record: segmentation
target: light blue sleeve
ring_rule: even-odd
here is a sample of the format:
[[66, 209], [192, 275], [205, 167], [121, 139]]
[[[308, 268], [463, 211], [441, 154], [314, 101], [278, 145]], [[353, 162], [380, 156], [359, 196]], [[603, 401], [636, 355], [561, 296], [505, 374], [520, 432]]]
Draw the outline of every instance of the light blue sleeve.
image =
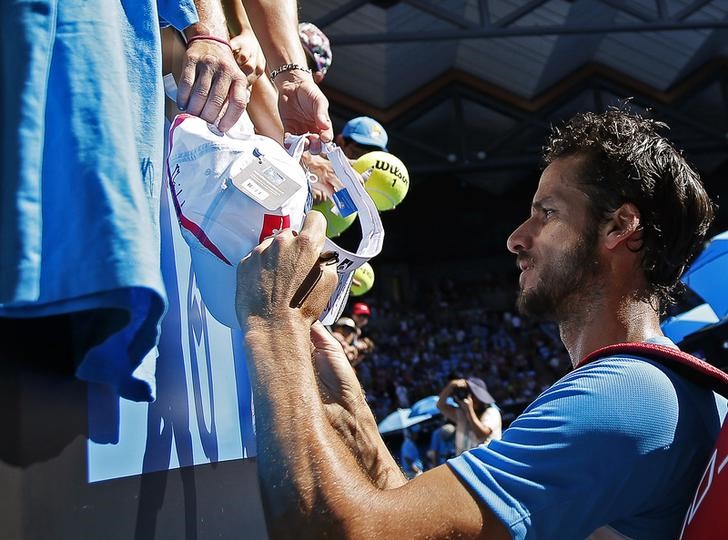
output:
[[[622, 523], [622, 532], [637, 530], [625, 518], [654, 503], [654, 496], [663, 489], [660, 471], [677, 454], [663, 450], [687, 441], [677, 440], [678, 397], [671, 378], [651, 363], [626, 359], [607, 359], [586, 366], [569, 374], [544, 393], [504, 432], [502, 440], [471, 450], [447, 463], [509, 529], [514, 539], [583, 539], [604, 524]], [[658, 530], [650, 538], [668, 537]]]
[[166, 27], [166, 23], [170, 24], [180, 31], [193, 24], [198, 22], [198, 15], [196, 7], [193, 0], [157, 0], [157, 7], [161, 25]]

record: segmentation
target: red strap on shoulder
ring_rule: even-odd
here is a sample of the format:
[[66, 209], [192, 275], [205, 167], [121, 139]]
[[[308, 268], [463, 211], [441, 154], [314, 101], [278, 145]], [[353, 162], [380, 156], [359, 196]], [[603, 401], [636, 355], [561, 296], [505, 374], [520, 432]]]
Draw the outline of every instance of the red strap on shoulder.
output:
[[701, 540], [723, 538], [728, 530], [728, 514], [725, 510], [728, 497], [728, 422], [724, 422], [715, 449], [711, 455], [692, 502], [685, 517], [681, 540]]
[[617, 355], [636, 355], [657, 361], [683, 376], [728, 398], [728, 375], [716, 367], [689, 354], [670, 347], [649, 343], [632, 342], [610, 345], [594, 351], [585, 357], [577, 364], [577, 368], [603, 357]]

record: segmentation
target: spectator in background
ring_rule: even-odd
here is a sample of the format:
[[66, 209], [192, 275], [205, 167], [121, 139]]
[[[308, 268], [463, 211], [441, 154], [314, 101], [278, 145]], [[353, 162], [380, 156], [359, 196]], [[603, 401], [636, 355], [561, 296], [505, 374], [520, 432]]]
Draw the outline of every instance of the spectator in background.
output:
[[356, 302], [352, 307], [352, 318], [356, 323], [358, 328], [362, 329], [368, 325], [371, 314], [371, 310], [367, 303], [361, 302]]
[[[475, 377], [471, 377], [467, 379], [455, 379], [450, 381], [441, 392], [437, 405], [444, 416], [456, 423], [455, 441], [456, 455], [482, 444], [487, 444], [492, 440], [497, 440], [501, 439], [502, 423], [500, 412], [482, 379]], [[458, 406], [456, 407], [447, 402], [449, 397], [453, 397]]]
[[418, 437], [419, 432], [416, 428], [419, 426], [413, 426], [413, 428], [404, 430], [404, 437], [401, 448], [400, 460], [402, 468], [407, 478], [411, 479], [423, 473], [423, 466], [416, 442]]
[[353, 344], [356, 347], [360, 357], [358, 362], [362, 361], [374, 351], [375, 344], [372, 339], [364, 335], [364, 328], [368, 325], [371, 314], [370, 306], [363, 302], [356, 302], [352, 308], [352, 318], [356, 324], [357, 328], [357, 335]]
[[334, 141], [340, 146], [348, 158], [354, 160], [372, 151], [387, 151], [388, 135], [383, 126], [378, 122], [370, 117], [362, 116], [349, 120], [345, 125], [341, 133], [337, 134]]
[[305, 52], [307, 57], [308, 67], [312, 70], [314, 79], [317, 84], [321, 83], [332, 63], [333, 56], [328, 37], [313, 23], [303, 22], [299, 24], [299, 35]]
[[450, 423], [446, 423], [433, 431], [427, 455], [429, 462], [429, 467], [432, 468], [443, 464], [449, 459], [456, 456], [454, 438], [456, 427]]
[[332, 326], [332, 334], [340, 343], [351, 365], [356, 366], [359, 362], [357, 348], [353, 345], [357, 332], [357, 328], [355, 323], [350, 317], [340, 317]]
[[395, 386], [395, 394], [397, 398], [399, 408], [407, 408], [410, 406], [410, 402], [407, 387], [402, 379], [397, 379]]

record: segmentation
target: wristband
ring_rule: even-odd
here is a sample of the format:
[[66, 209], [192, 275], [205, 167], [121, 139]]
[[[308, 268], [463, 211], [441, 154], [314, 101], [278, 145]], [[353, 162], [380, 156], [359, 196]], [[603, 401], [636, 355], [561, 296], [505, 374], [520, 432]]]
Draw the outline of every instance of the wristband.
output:
[[192, 37], [187, 40], [187, 47], [195, 41], [200, 40], [205, 40], [214, 41], [218, 43], [222, 44], [228, 47], [232, 51], [232, 47], [227, 40], [210, 35], [197, 35]]
[[269, 75], [272, 82], [276, 76], [283, 72], [295, 70], [300, 70], [310, 74], [313, 72], [310, 68], [294, 63], [290, 63], [281, 66], [271, 71]]

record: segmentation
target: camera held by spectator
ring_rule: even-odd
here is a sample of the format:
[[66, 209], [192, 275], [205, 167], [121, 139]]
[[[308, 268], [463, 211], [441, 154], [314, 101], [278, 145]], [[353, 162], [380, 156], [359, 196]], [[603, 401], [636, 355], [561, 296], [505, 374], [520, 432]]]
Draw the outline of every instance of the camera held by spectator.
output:
[[[482, 379], [475, 377], [470, 377], [466, 379], [454, 379], [447, 384], [440, 394], [437, 406], [445, 417], [456, 423], [455, 439], [456, 455], [460, 455], [464, 451], [489, 442], [494, 439], [501, 439], [502, 421], [500, 411]], [[449, 398], [453, 399], [458, 406], [451, 405]]]

